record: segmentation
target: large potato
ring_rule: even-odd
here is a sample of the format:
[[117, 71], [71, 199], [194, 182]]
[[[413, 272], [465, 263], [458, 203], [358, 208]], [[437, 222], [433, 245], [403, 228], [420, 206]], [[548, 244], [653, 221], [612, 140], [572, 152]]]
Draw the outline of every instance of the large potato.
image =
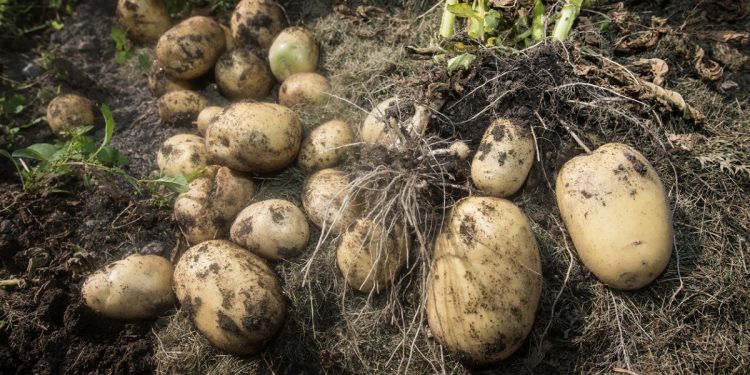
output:
[[268, 49], [271, 45], [275, 36], [282, 30], [285, 18], [281, 7], [277, 2], [269, 0], [242, 0], [237, 5], [231, 18], [231, 28], [235, 40], [238, 45], [244, 47], [252, 47], [259, 46], [264, 49]]
[[206, 151], [204, 139], [196, 135], [188, 134], [178, 134], [167, 139], [162, 145], [157, 154], [157, 164], [163, 175], [173, 177], [178, 175], [189, 176], [202, 168], [206, 167]]
[[232, 241], [265, 258], [273, 260], [289, 259], [295, 257], [305, 250], [309, 239], [309, 226], [306, 218], [302, 211], [291, 202], [278, 199], [272, 199], [254, 203], [242, 210], [238, 215], [231, 227], [231, 237]]
[[332, 120], [320, 125], [312, 131], [309, 135], [302, 143], [300, 151], [297, 160], [299, 166], [303, 171], [310, 172], [333, 167], [339, 164], [346, 153], [346, 147], [354, 142], [354, 134], [351, 128], [346, 122], [339, 120]]
[[395, 232], [389, 234], [383, 226], [368, 219], [358, 219], [342, 236], [337, 247], [337, 264], [348, 285], [364, 293], [378, 293], [393, 285], [396, 281], [405, 264], [407, 256], [405, 246], [400, 246], [400, 242], [394, 238]]
[[195, 16], [181, 22], [167, 31], [160, 37], [156, 47], [156, 57], [158, 62], [165, 70], [168, 75], [173, 78], [187, 80], [199, 77], [212, 69], [216, 61], [225, 48], [225, 37], [224, 32], [220, 25], [209, 17]]
[[211, 240], [192, 247], [185, 252], [176, 266], [174, 274], [174, 287], [178, 300], [190, 313], [196, 327], [212, 344], [225, 351], [237, 354], [253, 354], [263, 349], [281, 327], [286, 313], [286, 304], [276, 275], [263, 259], [233, 243], [221, 240]]
[[567, 162], [559, 172], [556, 184], [556, 196], [561, 215], [579, 256], [586, 267], [602, 282], [616, 289], [631, 290], [646, 286], [664, 271], [670, 260], [673, 238], [671, 214], [665, 191], [658, 175], [651, 165], [638, 151], [624, 144], [605, 144], [589, 155], [578, 156]]
[[540, 257], [537, 244], [527, 218], [520, 209], [507, 200], [490, 197], [470, 197], [459, 201], [452, 211], [436, 240], [433, 262], [427, 289], [427, 310], [428, 324], [436, 338], [448, 348], [481, 363], [491, 362], [508, 357], [521, 346], [532, 327], [541, 292], [542, 283]]
[[109, 318], [126, 320], [145, 319], [152, 318], [174, 305], [176, 300], [172, 290], [172, 284], [173, 266], [167, 259], [153, 255], [134, 254], [123, 259], [109, 264], [89, 276], [84, 283], [81, 290], [84, 303], [93, 310]]
[[249, 50], [244, 48], [240, 48], [224, 54], [219, 58], [215, 68], [215, 75], [217, 84], [222, 94], [226, 97], [232, 100], [251, 99], [261, 99], [267, 96], [270, 92], [273, 82], [273, 77], [270, 70], [265, 61]]
[[279, 89], [279, 103], [290, 108], [314, 105], [323, 103], [328, 97], [331, 87], [327, 79], [321, 75], [314, 73], [304, 72], [290, 75], [282, 84]]
[[154, 96], [158, 98], [169, 92], [181, 90], [189, 90], [193, 87], [189, 81], [181, 80], [172, 78], [167, 75], [165, 70], [159, 65], [157, 61], [154, 61], [150, 70], [147, 76], [148, 85], [151, 92]]
[[317, 66], [319, 55], [319, 50], [316, 42], [308, 30], [302, 27], [290, 27], [281, 31], [274, 40], [269, 50], [269, 61], [271, 70], [276, 79], [282, 82], [293, 74], [303, 72], [314, 72]]
[[191, 244], [195, 244], [209, 240], [220, 238], [228, 234], [232, 222], [237, 214], [248, 205], [255, 191], [255, 187], [253, 183], [248, 177], [224, 167], [214, 166], [209, 166], [201, 176], [190, 182], [188, 191], [179, 195], [176, 200], [174, 206], [175, 218], [182, 232]]
[[485, 132], [479, 147], [473, 159], [471, 166], [471, 179], [478, 188], [493, 196], [500, 197], [507, 197], [518, 191], [525, 181], [533, 164], [535, 151], [534, 140], [529, 130], [524, 125], [505, 118], [498, 118], [492, 122]]
[[56, 97], [48, 104], [46, 117], [48, 124], [53, 133], [58, 136], [63, 136], [68, 132], [76, 128], [94, 125], [93, 103], [90, 100], [81, 96], [73, 94], [65, 94]]
[[159, 116], [165, 122], [180, 125], [187, 125], [195, 121], [201, 111], [210, 104], [209, 100], [202, 95], [196, 92], [188, 90], [169, 91], [157, 100], [157, 105]]
[[168, 9], [163, 0], [119, 0], [117, 6], [117, 11], [118, 21], [125, 30], [130, 38], [143, 42], [151, 42], [156, 40], [166, 31], [171, 27], [171, 21]]
[[263, 173], [277, 171], [286, 167], [293, 161], [299, 151], [302, 135], [302, 125], [297, 115], [289, 109], [279, 105], [267, 103], [261, 103], [239, 102], [227, 107], [213, 118], [206, 133], [206, 143], [209, 160], [216, 164], [227, 166], [238, 171]]
[[311, 222], [319, 228], [329, 230], [333, 233], [341, 233], [358, 218], [361, 216], [361, 209], [357, 202], [347, 201], [346, 193], [349, 182], [345, 173], [337, 169], [323, 169], [310, 176], [304, 184], [302, 192], [302, 204]]

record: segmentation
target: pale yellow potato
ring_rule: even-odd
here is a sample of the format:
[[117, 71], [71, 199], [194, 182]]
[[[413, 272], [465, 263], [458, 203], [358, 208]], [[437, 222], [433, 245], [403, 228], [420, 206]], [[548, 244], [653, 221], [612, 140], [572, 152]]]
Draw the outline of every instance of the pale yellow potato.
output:
[[673, 241], [673, 230], [671, 213], [664, 188], [657, 173], [644, 156], [628, 145], [612, 143], [603, 145], [589, 155], [577, 156], [566, 163], [559, 172], [556, 184], [557, 203], [563, 220], [582, 262], [600, 281], [615, 289], [632, 290], [646, 286], [661, 274], [669, 263]]
[[199, 113], [211, 103], [205, 96], [190, 90], [169, 91], [157, 100], [157, 106], [159, 115], [162, 121], [172, 124], [181, 125], [186, 125], [191, 123], [197, 119]]
[[508, 357], [520, 347], [531, 330], [541, 293], [542, 282], [540, 257], [537, 243], [526, 215], [516, 206], [507, 200], [491, 197], [470, 197], [459, 201], [453, 209], [435, 243], [433, 262], [427, 288], [427, 316], [429, 326], [438, 341], [447, 348], [480, 363], [493, 362]]
[[297, 115], [288, 108], [275, 104], [267, 103], [239, 102], [228, 106], [211, 120], [206, 135], [206, 145], [209, 159], [212, 163], [227, 166], [235, 170], [246, 172], [273, 172], [283, 169], [293, 162], [299, 150], [302, 136], [302, 125]]
[[346, 122], [339, 120], [332, 120], [320, 125], [311, 132], [308, 137], [303, 140], [299, 154], [297, 158], [297, 163], [302, 170], [309, 173], [317, 171], [322, 169], [334, 167], [341, 162], [347, 151], [347, 145], [354, 143], [354, 134], [351, 128]]
[[470, 148], [466, 142], [462, 141], [456, 141], [449, 146], [449, 150], [451, 154], [457, 157], [462, 160], [467, 159], [470, 153]]
[[225, 34], [219, 23], [208, 17], [202, 16], [194, 16], [183, 21], [168, 30], [160, 37], [156, 47], [156, 57], [159, 64], [166, 71], [167, 75], [175, 79], [187, 80], [199, 77], [212, 69], [221, 53], [225, 50]]
[[269, 0], [242, 0], [237, 5], [232, 15], [230, 24], [234, 39], [238, 47], [254, 47], [258, 46], [264, 49], [268, 49], [276, 36], [282, 29], [285, 23], [285, 19], [282, 7], [277, 2]]
[[81, 291], [84, 303], [93, 310], [102, 315], [113, 319], [130, 320], [147, 319], [155, 317], [171, 307], [176, 301], [172, 288], [173, 265], [166, 259], [155, 255], [134, 254], [110, 264], [88, 276], [83, 285]]
[[215, 68], [215, 72], [216, 82], [222, 94], [229, 99], [234, 101], [246, 99], [261, 99], [269, 95], [274, 80], [270, 70], [266, 62], [248, 49], [242, 48], [238, 48], [221, 56], [217, 62]]
[[471, 164], [471, 179], [477, 187], [490, 195], [498, 197], [507, 197], [518, 191], [525, 181], [533, 164], [535, 152], [534, 139], [526, 125], [504, 118], [499, 118], [494, 120], [486, 130], [484, 135]]
[[232, 51], [237, 47], [231, 30], [230, 28], [224, 25], [220, 25], [224, 33], [225, 39], [225, 51]]
[[123, 27], [130, 38], [142, 42], [151, 42], [155, 41], [165, 32], [171, 27], [171, 18], [167, 7], [164, 1], [160, 0], [118, 0], [117, 9], [117, 16], [119, 24]]
[[55, 97], [48, 105], [46, 116], [48, 124], [52, 132], [58, 136], [65, 136], [66, 133], [76, 128], [94, 125], [94, 121], [93, 104], [89, 99], [75, 94], [66, 94]]
[[302, 27], [288, 27], [280, 32], [273, 41], [269, 51], [269, 60], [271, 71], [278, 81], [283, 82], [290, 76], [296, 73], [307, 72], [314, 72], [317, 67], [319, 56], [319, 48], [311, 33], [306, 29]]
[[289, 201], [277, 199], [258, 201], [248, 206], [240, 212], [231, 227], [230, 237], [232, 241], [267, 259], [274, 260], [290, 259], [295, 257], [305, 250], [309, 239], [309, 226], [305, 215], [299, 208]]
[[316, 73], [305, 72], [293, 74], [286, 78], [280, 87], [278, 96], [279, 104], [292, 108], [309, 106], [324, 103], [328, 98], [328, 94], [331, 89], [330, 84], [326, 78]]
[[286, 313], [286, 305], [277, 276], [262, 258], [233, 243], [222, 240], [211, 240], [192, 247], [184, 253], [175, 267], [174, 278], [174, 290], [182, 306], [189, 311], [196, 328], [215, 346], [226, 352], [245, 355], [257, 353], [267, 346], [282, 326]]
[[209, 240], [222, 238], [228, 234], [232, 222], [240, 211], [249, 204], [255, 192], [255, 186], [248, 176], [231, 170], [226, 167], [208, 166], [202, 175], [190, 182], [187, 192], [180, 194], [175, 201], [174, 208], [175, 220], [190, 244], [196, 244]]
[[319, 228], [330, 231], [335, 234], [341, 233], [350, 225], [361, 216], [361, 206], [356, 202], [347, 200], [346, 191], [349, 182], [345, 173], [337, 169], [323, 169], [310, 176], [305, 182], [302, 192], [302, 205], [310, 221]]
[[205, 136], [208, 127], [211, 121], [217, 114], [223, 110], [223, 107], [213, 106], [208, 106], [203, 109], [198, 115], [196, 122], [196, 126], [199, 132], [203, 136]]
[[151, 92], [154, 96], [158, 98], [169, 92], [183, 90], [189, 90], [193, 87], [189, 81], [176, 79], [169, 77], [164, 69], [159, 65], [157, 61], [154, 61], [150, 70], [147, 76], [148, 85]]
[[399, 99], [398, 97], [392, 97], [381, 102], [375, 106], [364, 120], [360, 133], [361, 139], [365, 142], [376, 144], [385, 145], [394, 144], [399, 138], [397, 134], [398, 130], [398, 119], [389, 115], [391, 110], [396, 110]]
[[388, 234], [383, 226], [368, 219], [359, 219], [342, 235], [337, 248], [337, 264], [339, 269], [348, 285], [355, 289], [365, 293], [379, 293], [392, 286], [396, 281], [406, 262], [406, 246], [400, 246], [401, 242], [395, 239], [395, 231]]
[[173, 177], [180, 175], [187, 177], [206, 166], [206, 151], [205, 142], [203, 138], [196, 135], [188, 134], [178, 134], [167, 139], [162, 145], [157, 154], [157, 164], [162, 174], [166, 176]]

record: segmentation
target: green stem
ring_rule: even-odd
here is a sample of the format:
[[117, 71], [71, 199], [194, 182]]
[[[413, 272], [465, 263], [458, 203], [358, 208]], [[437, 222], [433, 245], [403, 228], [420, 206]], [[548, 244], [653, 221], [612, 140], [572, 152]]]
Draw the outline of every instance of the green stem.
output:
[[552, 38], [559, 41], [563, 41], [567, 39], [577, 16], [580, 12], [581, 6], [584, 0], [567, 0], [567, 3], [565, 4], [560, 12], [560, 17], [555, 24], [553, 31]]
[[485, 43], [484, 21], [484, 17], [488, 10], [485, 0], [475, 0], [473, 8], [477, 13], [480, 19], [470, 19], [470, 34], [476, 35], [476, 38]]
[[544, 39], [545, 29], [544, 20], [544, 16], [545, 8], [541, 0], [537, 0], [532, 11], [532, 20], [531, 35], [534, 42], [538, 42]]
[[439, 35], [444, 38], [450, 38], [454, 33], [456, 18], [455, 14], [448, 11], [448, 6], [457, 4], [459, 0], [446, 0], [444, 6], [440, 28]]

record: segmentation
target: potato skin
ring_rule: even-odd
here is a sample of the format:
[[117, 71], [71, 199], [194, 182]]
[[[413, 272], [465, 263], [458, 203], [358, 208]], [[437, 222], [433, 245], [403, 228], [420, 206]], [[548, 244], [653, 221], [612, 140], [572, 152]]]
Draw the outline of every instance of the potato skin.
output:
[[178, 175], [188, 176], [201, 168], [206, 167], [206, 155], [205, 142], [203, 138], [196, 135], [188, 134], [178, 134], [167, 139], [160, 148], [157, 154], [157, 164], [164, 175], [171, 177]]
[[299, 167], [304, 171], [308, 173], [327, 168], [334, 167], [340, 163], [346, 152], [346, 146], [354, 142], [354, 134], [351, 128], [346, 122], [339, 120], [332, 120], [322, 124], [316, 128], [303, 140], [297, 160]]
[[365, 142], [383, 145], [389, 145], [394, 143], [397, 139], [390, 130], [392, 126], [397, 125], [397, 120], [387, 116], [387, 112], [390, 107], [398, 104], [399, 97], [392, 97], [381, 102], [375, 106], [364, 120], [360, 133], [361, 139]]
[[78, 127], [94, 125], [93, 103], [88, 99], [74, 94], [66, 94], [55, 97], [48, 105], [46, 117], [49, 127], [55, 135], [60, 136], [64, 133]]
[[265, 97], [269, 94], [274, 81], [270, 70], [265, 61], [252, 52], [247, 49], [240, 48], [224, 54], [219, 58], [215, 67], [215, 75], [217, 84], [222, 94], [226, 97], [232, 100], [253, 99], [261, 99]]
[[361, 209], [357, 202], [347, 202], [347, 207], [343, 207], [346, 196], [346, 189], [349, 182], [345, 173], [337, 169], [323, 169], [308, 177], [303, 186], [302, 195], [302, 205], [310, 221], [319, 228], [329, 230], [335, 234], [341, 233], [358, 218], [361, 216]]
[[286, 304], [276, 275], [263, 259], [233, 243], [221, 240], [211, 240], [192, 247], [185, 252], [176, 266], [174, 276], [174, 289], [180, 302], [190, 313], [196, 327], [214, 345], [222, 350], [236, 354], [253, 354], [262, 350], [282, 326], [286, 313]]
[[325, 102], [328, 97], [327, 93], [331, 91], [331, 86], [326, 78], [316, 73], [303, 72], [290, 75], [281, 85], [279, 91], [279, 104], [292, 108], [301, 107], [320, 104]]
[[158, 98], [169, 92], [181, 90], [189, 90], [193, 87], [189, 81], [176, 79], [169, 77], [163, 67], [160, 66], [157, 61], [154, 61], [150, 70], [147, 75], [148, 85], [151, 92], [156, 98]]
[[118, 21], [125, 30], [130, 38], [134, 39], [141, 42], [150, 42], [155, 41], [166, 31], [171, 27], [171, 19], [166, 4], [161, 0], [119, 0], [117, 6], [117, 11]]
[[315, 72], [318, 63], [319, 53], [319, 49], [311, 33], [306, 29], [302, 27], [290, 27], [281, 31], [274, 40], [269, 50], [269, 60], [271, 71], [278, 81], [283, 82], [292, 74], [304, 72]]
[[224, 165], [236, 170], [246, 172], [258, 172], [262, 173], [278, 171], [286, 167], [295, 159], [300, 147], [302, 135], [302, 125], [297, 115], [288, 108], [275, 104], [263, 103], [239, 102], [228, 106], [211, 120], [206, 135], [206, 143], [209, 160], [216, 164]]
[[559, 172], [556, 184], [557, 203], [563, 220], [582, 262], [599, 280], [611, 287], [623, 290], [635, 290], [647, 285], [660, 275], [669, 263], [673, 241], [673, 231], [671, 213], [664, 188], [657, 173], [644, 156], [631, 147], [623, 144], [612, 143], [603, 145], [589, 155], [582, 155], [569, 160]]
[[393, 233], [388, 234], [383, 226], [368, 219], [359, 219], [342, 235], [337, 248], [337, 265], [348, 285], [355, 289], [365, 293], [378, 293], [383, 291], [395, 282], [406, 262], [406, 247], [400, 245], [393, 237]]
[[525, 181], [533, 164], [535, 151], [534, 140], [529, 130], [524, 127], [526, 125], [506, 118], [498, 118], [492, 122], [486, 131], [471, 164], [471, 176], [474, 183], [477, 187], [490, 195], [498, 197], [507, 197], [518, 191]]
[[181, 22], [167, 31], [160, 37], [156, 47], [156, 55], [158, 63], [162, 66], [170, 77], [177, 79], [189, 80], [200, 76], [211, 70], [219, 56], [225, 50], [225, 37], [224, 32], [219, 24], [210, 18], [202, 16], [194, 16]]
[[507, 200], [491, 197], [470, 197], [459, 201], [453, 209], [436, 241], [433, 262], [427, 289], [427, 310], [428, 324], [436, 338], [445, 346], [480, 363], [487, 363], [506, 358], [521, 346], [532, 327], [541, 292], [542, 283], [540, 257], [537, 244], [527, 218], [520, 209]]
[[264, 49], [268, 49], [271, 45], [275, 36], [282, 30], [285, 22], [285, 18], [281, 7], [277, 2], [269, 0], [242, 0], [237, 5], [232, 15], [230, 24], [234, 39], [238, 46], [247, 47], [253, 47], [258, 46]]
[[309, 226], [305, 215], [299, 208], [289, 201], [277, 199], [272, 199], [254, 203], [242, 210], [238, 215], [231, 227], [231, 237], [232, 241], [267, 259], [273, 260], [290, 259], [299, 255], [306, 248], [309, 238]]
[[158, 112], [161, 119], [165, 122], [172, 124], [183, 125], [187, 125], [195, 121], [199, 113], [210, 104], [209, 100], [202, 95], [196, 92], [188, 90], [178, 90], [169, 92], [160, 97], [157, 101]]
[[97, 313], [113, 319], [130, 320], [147, 319], [152, 318], [174, 305], [176, 300], [172, 290], [172, 282], [173, 266], [168, 260], [160, 256], [150, 255], [133, 254], [121, 260], [111, 263], [90, 275], [83, 284], [81, 291], [84, 303]]
[[206, 133], [211, 120], [219, 113], [224, 109], [222, 107], [214, 106], [208, 106], [203, 109], [198, 115], [196, 122], [196, 126], [199, 133], [204, 137]]

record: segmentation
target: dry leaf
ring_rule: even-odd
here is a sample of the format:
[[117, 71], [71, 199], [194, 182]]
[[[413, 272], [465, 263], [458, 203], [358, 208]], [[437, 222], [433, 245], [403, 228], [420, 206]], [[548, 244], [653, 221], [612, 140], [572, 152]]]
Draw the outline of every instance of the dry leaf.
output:
[[718, 42], [713, 42], [713, 57], [725, 66], [732, 71], [738, 71], [750, 58], [737, 50], [726, 43]]
[[642, 32], [634, 33], [625, 36], [616, 41], [614, 47], [617, 52], [633, 52], [637, 50], [653, 48], [658, 42], [662, 35], [668, 31], [667, 22], [666, 18], [652, 17], [651, 22], [651, 27], [647, 30]]
[[750, 32], [723, 31], [713, 31], [711, 32], [704, 32], [696, 33], [695, 35], [701, 38], [715, 41], [720, 42], [729, 43], [733, 43], [746, 44], [750, 39]]
[[653, 77], [651, 80], [653, 83], [661, 86], [664, 82], [664, 78], [669, 71], [668, 64], [664, 60], [656, 58], [649, 59], [640, 59], [632, 63], [631, 65], [648, 68], [650, 72]]
[[702, 77], [709, 80], [716, 81], [721, 79], [723, 75], [723, 67], [715, 61], [705, 58], [705, 52], [700, 46], [696, 46], [694, 57], [694, 64], [695, 68]]
[[683, 150], [688, 151], [692, 151], [699, 142], [703, 139], [701, 135], [695, 133], [681, 134], [667, 133], [667, 137], [669, 141], [673, 143], [678, 147]]
[[518, 0], [490, 0], [489, 2], [491, 6], [496, 7], [511, 7], [515, 5], [517, 1]]

